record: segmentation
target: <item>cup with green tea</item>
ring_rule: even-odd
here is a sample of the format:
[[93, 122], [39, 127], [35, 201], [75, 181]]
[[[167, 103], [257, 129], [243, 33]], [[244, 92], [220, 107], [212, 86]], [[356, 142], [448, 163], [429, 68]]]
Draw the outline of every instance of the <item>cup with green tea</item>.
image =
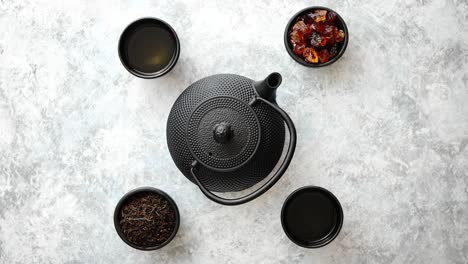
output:
[[150, 79], [159, 77], [169, 72], [176, 65], [180, 51], [180, 45], [178, 37], [174, 29], [167, 23], [161, 19], [153, 18], [143, 18], [135, 21], [126, 27], [121, 36], [119, 41], [118, 50], [119, 56], [122, 63], [129, 72], [138, 77]]

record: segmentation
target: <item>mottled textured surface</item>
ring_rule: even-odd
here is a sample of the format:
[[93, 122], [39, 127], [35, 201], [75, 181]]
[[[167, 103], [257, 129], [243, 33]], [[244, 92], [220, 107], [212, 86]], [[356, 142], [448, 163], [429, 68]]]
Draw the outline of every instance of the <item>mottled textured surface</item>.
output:
[[[180, 0], [136, 1], [36, 1], [0, 0], [0, 263], [468, 263], [468, 39], [468, 1], [374, 1], [185, 1]], [[196, 80], [213, 73], [236, 73], [260, 80], [273, 70], [283, 73], [283, 83], [278, 92], [278, 101], [296, 122], [299, 139], [295, 157], [288, 171], [273, 189], [257, 200], [239, 207], [223, 207], [204, 198], [198, 189], [178, 172], [169, 155], [165, 138], [165, 124], [171, 105], [183, 89]], [[133, 188], [146, 185], [162, 188], [178, 202], [182, 220], [178, 235], [166, 248], [154, 252], [139, 252], [125, 245], [114, 231], [112, 216], [115, 204], [124, 193]], [[325, 5], [337, 10], [347, 22], [350, 34], [348, 50], [338, 62], [328, 68], [306, 69], [289, 58], [283, 47], [283, 26], [296, 11], [310, 5]], [[322, 186], [334, 192], [343, 204], [345, 219], [342, 231], [335, 241], [324, 248], [309, 250], [297, 247], [287, 239], [281, 228], [279, 216], [282, 203], [288, 194], [299, 187], [310, 184]], [[160, 79], [144, 80], [132, 77], [120, 64], [116, 50], [119, 35], [127, 23], [143, 16], [155, 16], [167, 20], [178, 32], [182, 47], [179, 62], [172, 72]]]

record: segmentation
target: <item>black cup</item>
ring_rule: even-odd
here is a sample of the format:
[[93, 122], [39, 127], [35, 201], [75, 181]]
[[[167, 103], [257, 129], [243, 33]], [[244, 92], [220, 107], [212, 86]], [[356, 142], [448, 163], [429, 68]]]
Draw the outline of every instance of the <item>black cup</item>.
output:
[[[120, 199], [116, 206], [114, 213], [114, 226], [120, 238], [128, 245], [136, 249], [145, 251], [149, 251], [159, 249], [165, 246], [171, 242], [177, 233], [179, 228], [180, 222], [180, 217], [177, 205], [171, 197], [167, 194], [161, 190], [151, 187], [141, 187], [128, 192]], [[172, 233], [170, 237], [163, 243], [157, 246], [151, 247], [143, 247], [136, 245], [128, 240], [121, 228], [120, 223], [121, 218], [120, 214], [122, 207], [127, 201], [127, 200], [135, 195], [142, 193], [152, 193], [164, 197], [169, 203], [173, 207], [175, 214], [175, 218], [176, 224]]]
[[[319, 6], [313, 6], [301, 10], [294, 15], [289, 21], [286, 26], [284, 34], [284, 41], [285, 47], [288, 53], [294, 60], [302, 65], [309, 67], [321, 67], [326, 66], [332, 64], [338, 60], [344, 53], [347, 47], [348, 43], [349, 35], [347, 27], [345, 22], [341, 16], [336, 12], [330, 8]], [[345, 38], [339, 45], [339, 51], [337, 55], [328, 61], [324, 63], [309, 63], [305, 61], [303, 57], [298, 55], [293, 52], [293, 47], [289, 40], [289, 32], [295, 23], [296, 23], [298, 18], [315, 10], [325, 10], [336, 13], [335, 23], [338, 28], [343, 30], [345, 34]]]
[[301, 247], [314, 248], [325, 246], [336, 238], [340, 231], [343, 223], [343, 211], [341, 205], [336, 197], [329, 191], [323, 188], [315, 186], [306, 186], [295, 191], [287, 197], [283, 205], [281, 213], [281, 221], [283, 229], [290, 240]]
[[[180, 52], [180, 43], [177, 35], [174, 29], [169, 24], [162, 20], [157, 18], [142, 18], [133, 22], [126, 27], [120, 37], [118, 47], [118, 54], [123, 65], [129, 72], [138, 77], [149, 79], [160, 77], [169, 72], [176, 64], [178, 60]], [[154, 37], [153, 41], [162, 42], [157, 44], [166, 44], [165, 46], [170, 48], [170, 52], [160, 52], [168, 58], [164, 60], [164, 63], [159, 64], [158, 69], [149, 71], [141, 68], [137, 63], [132, 62], [132, 56], [136, 57], [132, 52], [132, 45], [138, 44], [147, 44], [146, 46], [152, 47], [151, 46], [150, 42], [142, 40], [142, 37], [151, 37], [147, 35], [153, 33], [149, 32], [145, 32], [144, 34], [140, 31], [145, 28], [151, 28], [156, 29], [152, 32], [160, 32], [164, 38]], [[134, 52], [142, 52], [142, 49], [135, 49]], [[138, 32], [140, 32], [139, 38], [136, 37]]]

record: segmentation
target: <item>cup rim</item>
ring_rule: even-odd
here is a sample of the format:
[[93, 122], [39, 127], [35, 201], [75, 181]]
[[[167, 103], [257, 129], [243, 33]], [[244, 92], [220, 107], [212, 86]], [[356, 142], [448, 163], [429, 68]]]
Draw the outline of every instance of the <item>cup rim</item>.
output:
[[[136, 20], [127, 25], [120, 35], [118, 45], [118, 52], [120, 61], [127, 71], [134, 75], [134, 76], [146, 79], [151, 79], [160, 77], [171, 71], [176, 64], [178, 60], [180, 53], [180, 42], [177, 34], [173, 27], [165, 21], [161, 19], [153, 17], [144, 17]], [[145, 21], [152, 23], [162, 25], [166, 27], [173, 36], [176, 43], [175, 49], [175, 53], [166, 67], [161, 70], [157, 72], [149, 73], [145, 73], [133, 70], [128, 65], [123, 55], [123, 45], [125, 38], [124, 36], [132, 29], [132, 27]]]
[[[300, 64], [307, 67], [313, 67], [311, 68], [322, 67], [327, 66], [337, 61], [344, 53], [347, 47], [349, 38], [349, 34], [347, 26], [344, 20], [339, 13], [327, 7], [319, 6], [310, 6], [312, 7], [307, 7], [299, 11], [292, 16], [288, 22], [285, 29], [284, 34], [284, 41], [285, 47], [287, 51], [291, 58]], [[336, 13], [337, 16], [336, 19], [339, 19], [343, 26], [343, 30], [345, 34], [345, 38], [342, 47], [340, 51], [335, 57], [324, 63], [318, 63], [316, 64], [308, 63], [301, 58], [293, 52], [289, 45], [288, 37], [289, 39], [288, 33], [289, 29], [296, 18], [303, 13], [309, 11], [316, 10], [318, 9], [322, 9]]]
[[[162, 248], [171, 242], [176, 235], [178, 231], [180, 224], [180, 216], [178, 208], [175, 202], [168, 194], [161, 190], [153, 187], [139, 187], [128, 192], [120, 199], [115, 208], [114, 213], [114, 226], [119, 237], [128, 245], [136, 249], [144, 251], [150, 251]], [[166, 241], [161, 244], [157, 246], [149, 247], [144, 247], [136, 245], [129, 241], [123, 233], [122, 229], [119, 223], [119, 214], [122, 207], [127, 200], [135, 195], [142, 193], [151, 193], [159, 195], [163, 197], [168, 200], [171, 205], [174, 209], [175, 213], [175, 226], [173, 231], [170, 237]]]
[[[341, 230], [344, 221], [343, 210], [341, 204], [334, 194], [328, 190], [324, 188], [317, 186], [310, 185], [308, 186], [304, 186], [292, 192], [285, 200], [282, 207], [281, 212], [281, 224], [284, 232], [291, 241], [297, 245], [306, 248], [317, 248], [322, 247], [330, 243], [337, 237]], [[337, 218], [335, 225], [331, 231], [327, 235], [320, 239], [315, 241], [311, 241], [306, 243], [295, 238], [290, 232], [287, 227], [285, 219], [286, 208], [291, 200], [298, 194], [305, 191], [317, 191], [321, 192], [325, 194], [331, 198], [335, 204], [338, 213]]]

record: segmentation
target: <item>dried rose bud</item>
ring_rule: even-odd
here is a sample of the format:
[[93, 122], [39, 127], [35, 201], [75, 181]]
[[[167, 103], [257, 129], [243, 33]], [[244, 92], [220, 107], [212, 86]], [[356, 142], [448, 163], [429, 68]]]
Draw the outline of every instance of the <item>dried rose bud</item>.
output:
[[308, 40], [307, 40], [309, 44], [313, 47], [317, 47], [321, 46], [322, 40], [322, 38], [319, 33], [315, 32], [312, 32], [312, 33]]
[[304, 21], [299, 21], [295, 24], [294, 25], [292, 29], [293, 31], [297, 31], [304, 34], [305, 32], [306, 34], [309, 30], [309, 28]]
[[329, 53], [326, 49], [322, 49], [324, 50], [319, 51], [318, 56], [321, 63], [324, 63], [328, 61], [330, 57]]
[[316, 23], [320, 22], [324, 22], [326, 21], [326, 17], [327, 11], [325, 10], [315, 10], [314, 14], [315, 16], [314, 15], [314, 20]]
[[327, 25], [324, 27], [323, 36], [328, 39], [333, 38], [335, 37], [338, 31], [338, 28], [337, 30], [336, 26], [331, 25]]
[[294, 46], [293, 52], [298, 55], [302, 55], [304, 51], [305, 47], [305, 44], [298, 44]]
[[335, 57], [338, 53], [338, 46], [335, 42], [334, 46], [333, 44], [329, 51], [330, 57]]
[[314, 63], [318, 63], [318, 56], [316, 52], [313, 48], [305, 48], [303, 54], [303, 56], [307, 62]]
[[302, 34], [301, 34], [297, 31], [293, 31], [289, 34], [290, 38], [290, 41], [292, 44], [303, 43], [303, 38]]
[[327, 23], [333, 23], [335, 21], [336, 17], [337, 16], [335, 12], [331, 11], [329, 11], [326, 16], [326, 19]]
[[336, 35], [335, 37], [335, 41], [338, 42], [342, 42], [344, 40], [345, 36], [345, 35], [344, 31], [340, 29]]

